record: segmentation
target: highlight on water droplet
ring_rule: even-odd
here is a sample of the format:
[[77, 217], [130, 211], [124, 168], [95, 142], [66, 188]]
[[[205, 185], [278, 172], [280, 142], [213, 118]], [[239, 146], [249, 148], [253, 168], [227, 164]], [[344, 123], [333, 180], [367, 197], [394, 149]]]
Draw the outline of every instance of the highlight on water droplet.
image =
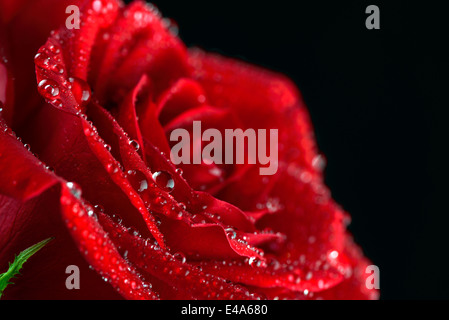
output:
[[326, 160], [324, 156], [320, 154], [317, 154], [312, 160], [312, 165], [315, 169], [319, 171], [323, 171], [325, 169], [326, 165]]
[[139, 187], [137, 191], [140, 192], [142, 192], [148, 189], [148, 183], [146, 179], [142, 179], [139, 183]]

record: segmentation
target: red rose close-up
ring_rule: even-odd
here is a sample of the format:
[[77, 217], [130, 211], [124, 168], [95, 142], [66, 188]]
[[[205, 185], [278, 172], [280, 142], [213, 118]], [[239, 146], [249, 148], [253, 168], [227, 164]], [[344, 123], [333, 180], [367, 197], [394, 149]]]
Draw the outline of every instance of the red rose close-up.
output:
[[[332, 199], [323, 174], [325, 158], [318, 149], [308, 110], [296, 85], [284, 75], [232, 58], [186, 46], [156, 7], [140, 0], [125, 4], [117, 0], [23, 0], [17, 1], [0, 0], [0, 272], [4, 272], [21, 251], [45, 239], [53, 239], [30, 258], [4, 291], [1, 299], [144, 299], [181, 300], [200, 299], [377, 299], [380, 291], [367, 285], [370, 262], [348, 232], [349, 214]], [[245, 150], [245, 161], [203, 161], [175, 164], [173, 160], [174, 132], [188, 133], [190, 144], [181, 151], [195, 155], [195, 150], [203, 150], [211, 139], [197, 134], [195, 126], [199, 122], [204, 130], [226, 136], [229, 129], [253, 130], [258, 133], [277, 132], [277, 157], [269, 164]], [[68, 267], [76, 267], [82, 284], [71, 291], [67, 287]], [[79, 27], [68, 27], [68, 6], [79, 8]], [[258, 149], [273, 150], [273, 140], [258, 135]], [[270, 164], [276, 166], [272, 174], [261, 174]], [[226, 148], [222, 152], [235, 156], [239, 150]]]

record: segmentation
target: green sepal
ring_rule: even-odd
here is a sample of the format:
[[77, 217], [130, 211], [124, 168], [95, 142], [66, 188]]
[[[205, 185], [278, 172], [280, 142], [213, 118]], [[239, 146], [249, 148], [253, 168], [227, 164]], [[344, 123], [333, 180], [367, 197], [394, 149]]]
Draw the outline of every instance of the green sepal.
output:
[[25, 262], [33, 255], [42, 248], [54, 238], [49, 238], [42, 241], [24, 250], [17, 255], [12, 263], [9, 263], [8, 270], [4, 273], [0, 274], [0, 299], [3, 292], [8, 285], [11, 284], [10, 280], [20, 274], [19, 272]]

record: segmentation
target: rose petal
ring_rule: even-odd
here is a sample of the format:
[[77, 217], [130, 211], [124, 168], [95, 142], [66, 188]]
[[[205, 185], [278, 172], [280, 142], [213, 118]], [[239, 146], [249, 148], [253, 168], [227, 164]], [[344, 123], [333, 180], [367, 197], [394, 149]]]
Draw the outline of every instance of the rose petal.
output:
[[[164, 171], [170, 173], [172, 177], [176, 177], [175, 181], [182, 181], [179, 175], [159, 151], [148, 158], [153, 161], [159, 158], [159, 164], [165, 163], [163, 167], [157, 167], [151, 166], [149, 170], [133, 149], [129, 145], [128, 140], [116, 121], [103, 109], [93, 104], [89, 109], [90, 115], [98, 126], [101, 133], [118, 153], [116, 157], [121, 160], [126, 170], [137, 170], [146, 182], [146, 188], [140, 192], [140, 196], [149, 203], [151, 212], [163, 216], [170, 217], [160, 227], [166, 242], [170, 247], [176, 250], [217, 257], [217, 253], [224, 257], [231, 257], [236, 255], [263, 258], [249, 246], [243, 245], [225, 233], [223, 225], [203, 224], [196, 224], [189, 212], [184, 210], [175, 198], [156, 186], [152, 178], [152, 172]], [[223, 202], [218, 202], [205, 194], [196, 194], [190, 189], [181, 183], [180, 187], [183, 191], [183, 200], [188, 208], [197, 210], [196, 214], [200, 214], [206, 210], [222, 217], [223, 221], [235, 224], [243, 229], [251, 229], [252, 225], [242, 212], [236, 208]], [[163, 204], [158, 205], [154, 202], [158, 197]], [[183, 212], [183, 216], [179, 219], [179, 212]], [[180, 234], [187, 236], [181, 239]], [[204, 239], [209, 239], [209, 242], [204, 242]]]
[[166, 89], [172, 80], [187, 73], [187, 56], [185, 47], [179, 40], [170, 33], [155, 10], [151, 7], [141, 2], [134, 2], [123, 11], [111, 29], [104, 33], [111, 39], [104, 51], [101, 68], [99, 68], [94, 88], [100, 100], [104, 101], [105, 97], [109, 95], [119, 97], [134, 87], [145, 72], [153, 81], [157, 94]]
[[[37, 254], [29, 259], [21, 271], [21, 275], [13, 280], [14, 284], [7, 287], [2, 298], [7, 299], [95, 299], [99, 297], [106, 299], [117, 299], [121, 297], [93, 271], [85, 261], [68, 232], [62, 219], [60, 203], [61, 188], [65, 185], [65, 181], [59, 178], [46, 168], [15, 136], [0, 117], [0, 182], [0, 235], [0, 268], [2, 272], [20, 251], [46, 238], [53, 237], [52, 241]], [[83, 282], [80, 290], [68, 290], [65, 285], [66, 278], [70, 275], [65, 274], [66, 266], [75, 265], [79, 267]]]
[[143, 282], [135, 270], [119, 253], [110, 239], [97, 220], [93, 216], [94, 212], [86, 208], [82, 202], [76, 197], [65, 187], [62, 188], [61, 202], [63, 217], [73, 237], [77, 243], [79, 250], [83, 253], [86, 260], [92, 267], [124, 297], [128, 299], [154, 300], [159, 298], [157, 294], [152, 291], [148, 283]]
[[6, 43], [6, 37], [3, 32], [2, 25], [0, 22], [0, 107], [2, 116], [5, 121], [10, 125], [12, 125], [12, 121], [14, 102], [14, 81], [13, 76], [11, 72], [11, 66], [8, 61], [9, 57], [8, 49]]
[[82, 117], [68, 113], [47, 105], [35, 119], [32, 127], [28, 131], [31, 137], [27, 137], [33, 147], [34, 151], [61, 176], [70, 181], [76, 182], [82, 189], [84, 197], [95, 205], [101, 205], [107, 212], [119, 214], [128, 224], [145, 234], [148, 230], [163, 244], [162, 237], [158, 231], [153, 219], [148, 214], [142, 201], [129, 182], [120, 168], [120, 165], [107, 149], [104, 142], [93, 127]]
[[138, 236], [132, 235], [124, 228], [117, 224], [114, 224], [107, 216], [101, 215], [102, 221], [116, 242], [120, 243], [123, 248], [126, 248], [129, 260], [134, 262], [138, 267], [144, 271], [149, 273], [174, 287], [181, 288], [193, 298], [198, 299], [256, 299], [261, 297], [257, 294], [251, 293], [243, 287], [229, 283], [222, 279], [203, 272], [183, 261], [184, 258], [177, 259], [176, 256], [162, 250], [154, 244], [150, 244]]
[[[6, 15], [6, 20], [7, 24], [5, 28], [6, 37], [9, 44], [11, 71], [15, 79], [15, 87], [21, 89], [15, 91], [15, 104], [20, 107], [20, 112], [14, 112], [13, 119], [12, 128], [19, 133], [26, 129], [25, 121], [32, 117], [33, 111], [40, 106], [40, 100], [36, 87], [36, 82], [33, 59], [38, 49], [46, 40], [51, 30], [53, 30], [62, 25], [67, 17], [65, 10], [68, 5], [78, 5], [85, 0], [60, 0], [34, 1], [29, 0], [25, 1], [7, 1], [0, 1], [0, 13]], [[10, 104], [7, 108], [14, 108]]]

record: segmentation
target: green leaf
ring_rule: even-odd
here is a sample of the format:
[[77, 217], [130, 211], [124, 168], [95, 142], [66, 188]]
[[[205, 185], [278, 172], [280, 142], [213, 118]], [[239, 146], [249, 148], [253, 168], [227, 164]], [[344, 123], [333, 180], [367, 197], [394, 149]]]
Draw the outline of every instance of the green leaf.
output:
[[33, 255], [42, 248], [54, 238], [49, 238], [42, 241], [24, 250], [18, 255], [17, 255], [12, 263], [9, 263], [9, 267], [7, 271], [0, 275], [0, 299], [3, 292], [8, 284], [13, 284], [9, 281], [18, 275], [20, 270], [25, 262]]

